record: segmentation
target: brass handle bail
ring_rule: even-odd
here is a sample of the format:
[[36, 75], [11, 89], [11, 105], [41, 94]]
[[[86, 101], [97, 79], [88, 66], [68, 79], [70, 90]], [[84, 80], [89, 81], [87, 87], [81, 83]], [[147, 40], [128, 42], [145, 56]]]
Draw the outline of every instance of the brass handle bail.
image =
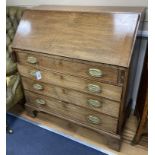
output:
[[45, 105], [46, 103], [46, 101], [42, 99], [39, 98], [35, 100], [35, 103], [41, 105]]
[[102, 103], [100, 101], [92, 99], [88, 99], [88, 101], [87, 102], [90, 107], [97, 108], [101, 108], [102, 107]]
[[33, 84], [33, 88], [36, 90], [43, 90], [44, 89], [42, 85], [38, 84]]
[[88, 84], [88, 91], [94, 93], [101, 93], [102, 90], [100, 86], [98, 85], [92, 84]]
[[97, 125], [101, 123], [101, 119], [98, 117], [93, 115], [89, 115], [87, 118], [88, 122], [92, 123], [93, 124]]
[[37, 58], [32, 56], [28, 56], [27, 58], [27, 62], [31, 64], [36, 64], [37, 62]]
[[89, 71], [89, 75], [93, 77], [102, 77], [103, 76], [103, 72], [99, 69], [94, 68], [90, 68]]

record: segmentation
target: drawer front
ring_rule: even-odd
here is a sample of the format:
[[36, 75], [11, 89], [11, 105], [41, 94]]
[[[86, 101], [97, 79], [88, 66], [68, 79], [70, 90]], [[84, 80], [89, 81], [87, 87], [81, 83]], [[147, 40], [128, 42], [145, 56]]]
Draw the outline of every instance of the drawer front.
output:
[[120, 103], [110, 100], [92, 95], [86, 94], [88, 93], [83, 93], [76, 91], [60, 87], [53, 85], [40, 82], [37, 84], [40, 84], [42, 89], [37, 89], [33, 86], [38, 83], [37, 82], [33, 80], [23, 77], [22, 78], [23, 86], [25, 90], [27, 90], [35, 92], [35, 93], [51, 97], [61, 100], [78, 105], [79, 106], [95, 110], [96, 111], [118, 118], [119, 114], [119, 109]]
[[117, 125], [118, 120], [109, 116], [97, 113], [97, 112], [89, 110], [85, 108], [82, 108], [78, 106], [57, 100], [56, 99], [47, 97], [26, 91], [25, 90], [25, 94], [27, 102], [27, 103], [34, 106], [38, 108], [42, 111], [48, 112], [52, 114], [58, 114], [63, 117], [72, 120], [76, 120], [74, 121], [79, 122], [87, 125], [93, 128], [98, 128], [96, 129], [104, 130], [110, 132], [116, 133]]
[[117, 81], [118, 71], [116, 67], [113, 67], [109, 65], [105, 65], [96, 63], [88, 62], [77, 60], [70, 59], [66, 58], [62, 58], [57, 56], [48, 56], [43, 54], [33, 53], [25, 51], [21, 52], [17, 52], [17, 59], [20, 64], [34, 66], [39, 66], [39, 68], [47, 68], [54, 71], [63, 73], [82, 77], [90, 79], [94, 79], [97, 81], [111, 83], [117, 85]]
[[[120, 101], [121, 99], [122, 87], [112, 85], [101, 83], [95, 81], [91, 81], [89, 80], [76, 77], [68, 75], [64, 75], [59, 73], [54, 73], [46, 70], [40, 70], [41, 76], [40, 80], [37, 81], [39, 82], [43, 82], [60, 86], [64, 86], [63, 87], [76, 90], [99, 96], [100, 96], [117, 101]], [[36, 80], [35, 73], [39, 71], [35, 68], [27, 66], [19, 65], [18, 63], [18, 69], [21, 75]]]

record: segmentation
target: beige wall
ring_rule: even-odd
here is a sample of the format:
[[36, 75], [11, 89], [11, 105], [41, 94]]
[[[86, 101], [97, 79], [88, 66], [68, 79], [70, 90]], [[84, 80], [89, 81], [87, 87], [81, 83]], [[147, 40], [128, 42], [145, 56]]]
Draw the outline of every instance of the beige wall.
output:
[[45, 6], [45, 4], [58, 5], [91, 5], [102, 6], [100, 5], [107, 6], [147, 6], [148, 0], [7, 0], [7, 5], [40, 5], [44, 4]]

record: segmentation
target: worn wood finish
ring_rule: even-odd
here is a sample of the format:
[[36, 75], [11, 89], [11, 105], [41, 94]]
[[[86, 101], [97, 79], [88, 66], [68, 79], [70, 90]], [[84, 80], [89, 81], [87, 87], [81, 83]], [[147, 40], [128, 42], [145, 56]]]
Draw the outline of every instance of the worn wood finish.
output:
[[[16, 54], [18, 63], [23, 65], [36, 66], [37, 66], [38, 69], [49, 69], [58, 72], [71, 75], [78, 76], [86, 78], [95, 80], [96, 81], [108, 83], [116, 85], [122, 84], [122, 82], [119, 82], [118, 84], [118, 72], [124, 70], [124, 68], [115, 67], [115, 66], [97, 63], [90, 62], [81, 60], [79, 61], [75, 59], [70, 59], [62, 57], [54, 56], [54, 55], [38, 54], [33, 52], [27, 51], [16, 50]], [[93, 68], [94, 69], [98, 69], [104, 74], [100, 77], [95, 77], [90, 75], [88, 70]], [[27, 61], [29, 57], [31, 57], [36, 58], [37, 62], [32, 64]]]
[[13, 43], [13, 48], [24, 49], [44, 53], [57, 55], [72, 58], [85, 60], [115, 65], [119, 66], [128, 67], [129, 65], [132, 52], [131, 48], [136, 34], [137, 24], [139, 16], [137, 13], [128, 14], [128, 13], [90, 13], [69, 12], [49, 11], [37, 11], [29, 10], [25, 12], [17, 30], [16, 36]]
[[[23, 77], [22, 78], [23, 86], [25, 90], [28, 90], [34, 92], [38, 94], [47, 96], [55, 98], [61, 100], [78, 105], [82, 107], [85, 107], [111, 116], [116, 117], [118, 118], [119, 112], [119, 108], [120, 104], [121, 103], [110, 100], [108, 100], [104, 98], [95, 96], [96, 95], [90, 95], [85, 93], [81, 93], [81, 92], [68, 89], [61, 87], [60, 87], [53, 85], [49, 84], [51, 85], [45, 83], [39, 82], [43, 87], [45, 89], [41, 90], [35, 90], [33, 87], [33, 86], [36, 82], [35, 80], [31, 80], [27, 78]], [[89, 99], [91, 99], [95, 100], [100, 101], [101, 105], [101, 107], [94, 107], [89, 105], [88, 102]]]
[[[33, 106], [38, 108], [38, 111], [42, 111], [52, 113], [50, 114], [55, 114], [59, 116], [64, 117], [67, 119], [76, 121], [77, 123], [79, 122], [87, 125], [93, 128], [97, 128], [98, 129], [116, 133], [117, 125], [117, 119], [109, 116], [100, 114], [94, 111], [89, 110], [84, 108], [81, 108], [72, 104], [58, 100], [54, 99], [55, 98], [46, 97], [42, 95], [38, 95], [31, 92], [25, 91], [26, 101], [27, 99], [27, 104], [29, 104]], [[100, 119], [100, 122], [95, 124], [95, 123], [93, 124], [92, 122], [88, 120], [89, 115], [97, 117]], [[45, 104], [37, 104], [35, 100], [37, 99], [43, 99], [45, 102]]]
[[[27, 100], [26, 107], [30, 114], [36, 114], [36, 112], [43, 112], [48, 113], [93, 130], [103, 135], [104, 135], [105, 143], [117, 150], [119, 150], [123, 128], [123, 126], [130, 110], [131, 104], [130, 100], [131, 96], [133, 81], [135, 64], [138, 53], [134, 48], [137, 34], [143, 16], [142, 9], [144, 8], [138, 9], [134, 12], [126, 11], [110, 10], [102, 8], [95, 8], [91, 7], [90, 9], [82, 8], [78, 10], [78, 7], [71, 9], [67, 7], [59, 11], [60, 8], [54, 6], [52, 11], [50, 8], [49, 11], [41, 10], [31, 10], [26, 11], [19, 25], [13, 44], [13, 49], [16, 53], [19, 73], [22, 75], [22, 80]], [[36, 71], [40, 71], [41, 75], [39, 80], [36, 79]], [[89, 106], [88, 106], [87, 102], [89, 98]], [[34, 104], [34, 100], [38, 105]], [[91, 105], [96, 107], [88, 107]]]
[[[36, 83], [43, 82], [50, 83], [56, 85], [61, 86], [72, 89], [84, 92], [95, 95], [100, 96], [117, 101], [120, 101], [121, 99], [122, 88], [118, 86], [111, 85], [97, 82], [96, 81], [92, 81], [85, 79], [80, 78], [78, 77], [67, 75], [62, 74], [54, 72], [50, 72], [45, 70], [40, 70], [42, 77], [40, 80], [36, 81]], [[36, 79], [31, 73], [35, 71], [35, 72], [38, 71], [37, 68], [21, 65], [18, 64], [18, 69], [21, 75], [29, 78], [34, 80]], [[93, 93], [88, 90], [88, 86], [89, 84], [93, 84], [98, 85], [101, 89], [101, 91], [97, 93]]]

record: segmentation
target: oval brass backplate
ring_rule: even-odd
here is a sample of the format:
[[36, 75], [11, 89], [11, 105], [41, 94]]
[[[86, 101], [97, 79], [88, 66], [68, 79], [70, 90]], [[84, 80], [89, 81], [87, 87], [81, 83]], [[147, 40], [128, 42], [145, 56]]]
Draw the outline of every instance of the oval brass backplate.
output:
[[33, 88], [36, 90], [43, 90], [43, 86], [39, 84], [33, 84]]
[[46, 101], [42, 99], [39, 98], [35, 100], [35, 103], [41, 105], [45, 105], [46, 103]]
[[27, 62], [31, 64], [36, 64], [37, 62], [37, 58], [32, 56], [28, 56], [27, 58]]
[[88, 91], [94, 93], [101, 93], [101, 87], [98, 85], [92, 84], [88, 84]]
[[103, 72], [99, 69], [93, 68], [89, 68], [89, 75], [95, 77], [102, 77], [103, 76]]
[[88, 99], [88, 101], [87, 102], [90, 107], [97, 108], [101, 108], [102, 107], [102, 103], [100, 101], [92, 99]]
[[87, 121], [93, 124], [97, 124], [95, 125], [101, 124], [101, 119], [99, 117], [92, 115], [88, 115], [87, 119], [89, 120]]

